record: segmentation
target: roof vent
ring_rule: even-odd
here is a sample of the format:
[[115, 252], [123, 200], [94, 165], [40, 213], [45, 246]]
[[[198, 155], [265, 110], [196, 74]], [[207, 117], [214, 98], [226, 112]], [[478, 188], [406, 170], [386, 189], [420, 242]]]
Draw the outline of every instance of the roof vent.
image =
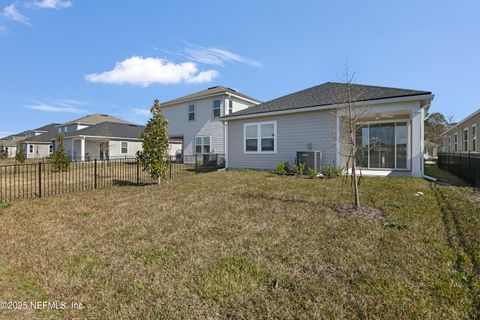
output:
[[99, 114], [104, 117], [108, 117], [108, 115], [104, 114]]
[[230, 88], [226, 88], [232, 91], [237, 92], [237, 90]]
[[214, 89], [220, 87], [218, 86], [212, 86], [214, 87], [209, 87], [208, 90]]

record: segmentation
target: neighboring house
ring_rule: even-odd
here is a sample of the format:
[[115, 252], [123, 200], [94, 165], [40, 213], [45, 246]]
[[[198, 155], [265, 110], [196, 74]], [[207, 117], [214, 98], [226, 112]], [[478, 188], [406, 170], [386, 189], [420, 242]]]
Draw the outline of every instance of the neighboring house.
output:
[[17, 143], [25, 138], [25, 132], [23, 132], [16, 135], [13, 135], [5, 137], [1, 139], [0, 140], [0, 148], [2, 148], [6, 149], [8, 158], [14, 158], [17, 152]]
[[76, 131], [64, 133], [65, 148], [70, 159], [76, 161], [87, 161], [96, 159], [100, 160], [104, 160], [129, 157], [135, 157], [137, 152], [142, 150], [142, 141], [140, 137], [145, 128], [144, 126], [127, 123], [113, 122], [108, 121], [85, 127]]
[[225, 154], [225, 127], [220, 117], [242, 110], [260, 103], [260, 101], [232, 89], [220, 86], [208, 88], [208, 89], [179, 98], [165, 102], [161, 104], [162, 111], [165, 117], [169, 121], [168, 128], [170, 141], [169, 152], [170, 155], [182, 155], [189, 156], [196, 155]]
[[[230, 169], [248, 168], [253, 169], [274, 169], [279, 161], [287, 161], [293, 164], [297, 156], [297, 152], [318, 151], [320, 166], [331, 164], [346, 166], [345, 147], [342, 142], [341, 114], [338, 110], [340, 98], [344, 93], [345, 84], [328, 82], [321, 85], [290, 94], [222, 117], [226, 125], [227, 138], [226, 166]], [[362, 85], [354, 85], [352, 89], [354, 96], [361, 94], [361, 99], [357, 99], [358, 107], [367, 108], [366, 121], [361, 124], [356, 137], [361, 147], [362, 156], [358, 164], [363, 174], [382, 175], [409, 175], [419, 177], [423, 177], [424, 125], [424, 116], [433, 98], [432, 92]]]
[[425, 141], [424, 158], [427, 160], [433, 160], [437, 159], [438, 155], [438, 148], [437, 144], [434, 143], [429, 141]]
[[[136, 147], [123, 149], [123, 151], [127, 150], [127, 153], [122, 153], [121, 148], [116, 146], [118, 138], [125, 138], [123, 134], [117, 130], [133, 127], [131, 128], [138, 128], [133, 123], [105, 114], [92, 114], [57, 126], [57, 135], [61, 133], [64, 137], [65, 150], [70, 160], [81, 161], [92, 159], [109, 159], [109, 157], [123, 155], [130, 156], [134, 154], [129, 150], [136, 150]], [[127, 129], [127, 138], [131, 138], [135, 141], [139, 139], [136, 133], [132, 133], [132, 130]], [[103, 123], [110, 123], [99, 127], [98, 125]], [[124, 146], [128, 145], [128, 141], [124, 141]], [[120, 124], [124, 126], [115, 126], [112, 124]]]
[[443, 144], [442, 148], [443, 152], [472, 152], [476, 153], [479, 152], [480, 144], [478, 141], [478, 132], [480, 129], [480, 108], [473, 113], [447, 130], [442, 134], [443, 140]]
[[27, 159], [45, 158], [53, 154], [54, 148], [54, 143], [53, 141], [56, 135], [57, 129], [55, 128], [59, 125], [57, 123], [53, 123], [33, 130], [26, 131], [24, 139], [17, 142], [17, 146], [18, 150], [24, 152]]

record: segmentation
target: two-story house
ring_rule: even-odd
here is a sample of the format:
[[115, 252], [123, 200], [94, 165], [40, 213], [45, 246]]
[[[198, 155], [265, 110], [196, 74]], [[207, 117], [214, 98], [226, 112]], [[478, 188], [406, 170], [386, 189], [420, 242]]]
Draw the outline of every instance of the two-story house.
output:
[[170, 142], [170, 147], [169, 151], [170, 155], [183, 156], [186, 162], [194, 156], [207, 156], [213, 154], [224, 155], [226, 146], [226, 132], [225, 125], [220, 117], [242, 110], [260, 103], [260, 101], [250, 97], [233, 89], [220, 86], [215, 86], [205, 90], [162, 103], [162, 111], [165, 117], [169, 122], [168, 126]]
[[472, 152], [476, 153], [480, 151], [480, 146], [479, 139], [477, 139], [480, 128], [480, 108], [447, 130], [442, 134], [443, 140], [443, 152]]

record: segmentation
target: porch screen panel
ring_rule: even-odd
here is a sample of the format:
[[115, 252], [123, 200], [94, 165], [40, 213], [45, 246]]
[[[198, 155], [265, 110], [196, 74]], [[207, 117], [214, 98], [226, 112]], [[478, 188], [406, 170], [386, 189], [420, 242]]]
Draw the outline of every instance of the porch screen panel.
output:
[[395, 168], [395, 124], [372, 124], [369, 131], [371, 148], [370, 149], [370, 168]]
[[407, 169], [407, 143], [408, 139], [407, 124], [405, 123], [397, 123], [395, 128], [396, 142], [396, 168], [401, 169]]

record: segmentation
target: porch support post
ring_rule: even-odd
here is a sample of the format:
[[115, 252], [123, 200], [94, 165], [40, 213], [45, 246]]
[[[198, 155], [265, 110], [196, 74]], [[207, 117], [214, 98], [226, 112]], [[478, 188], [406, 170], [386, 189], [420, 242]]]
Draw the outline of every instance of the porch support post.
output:
[[80, 160], [83, 162], [85, 161], [85, 137], [82, 137], [80, 141], [81, 141], [81, 146], [80, 150], [81, 154], [80, 156]]
[[420, 107], [420, 109], [413, 111], [412, 116], [412, 130], [411, 153], [411, 172], [412, 176], [417, 177], [423, 177], [423, 169], [424, 161], [423, 157], [424, 143], [424, 109]]
[[228, 123], [226, 120], [224, 123], [224, 134], [225, 132], [224, 141], [224, 145], [225, 163], [225, 169], [228, 169], [228, 133]]
[[75, 141], [72, 137], [71, 142], [71, 159], [72, 161], [76, 161], [75, 157], [74, 144], [75, 146]]

